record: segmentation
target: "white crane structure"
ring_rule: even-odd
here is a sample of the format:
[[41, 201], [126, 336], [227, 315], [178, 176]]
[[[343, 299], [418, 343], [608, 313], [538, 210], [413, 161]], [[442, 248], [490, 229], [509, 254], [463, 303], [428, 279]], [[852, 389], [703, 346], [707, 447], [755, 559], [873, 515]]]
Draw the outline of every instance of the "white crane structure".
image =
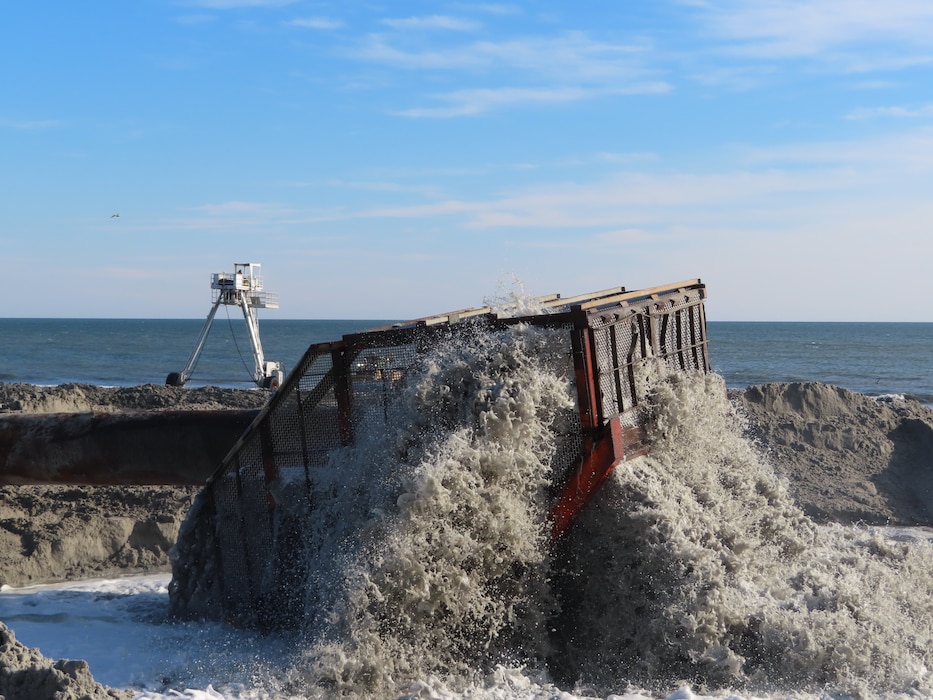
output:
[[255, 368], [253, 380], [259, 387], [277, 389], [284, 378], [280, 362], [265, 360], [259, 334], [258, 318], [255, 310], [262, 308], [279, 308], [278, 295], [263, 290], [261, 265], [257, 263], [235, 263], [233, 273], [223, 272], [212, 274], [211, 286], [213, 304], [200, 333], [195, 346], [182, 372], [172, 372], [167, 376], [166, 386], [183, 386], [188, 381], [202, 351], [218, 308], [223, 305], [240, 307], [245, 320], [251, 344]]

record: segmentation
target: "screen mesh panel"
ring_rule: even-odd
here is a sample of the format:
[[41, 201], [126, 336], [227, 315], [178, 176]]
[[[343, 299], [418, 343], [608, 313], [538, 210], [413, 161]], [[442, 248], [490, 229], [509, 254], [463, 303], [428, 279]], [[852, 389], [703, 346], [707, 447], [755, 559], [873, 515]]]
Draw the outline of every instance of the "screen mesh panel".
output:
[[[481, 323], [494, 329], [518, 323], [545, 326], [566, 337], [566, 346], [591, 349], [566, 365], [582, 406], [595, 393], [597, 425], [619, 416], [623, 425], [638, 425], [639, 397], [635, 377], [637, 363], [655, 356], [680, 371], [709, 371], [703, 302], [706, 288], [696, 281], [628, 294], [621, 287], [593, 296], [577, 297], [562, 306], [556, 294], [548, 298], [548, 313], [511, 319], [471, 310], [346, 336], [340, 341], [313, 345], [230, 452], [205, 488], [181, 533], [171, 592], [173, 609], [217, 616], [252, 626], [286, 626], [300, 621], [306, 594], [294, 591], [303, 579], [302, 562], [315, 545], [301, 541], [300, 510], [314, 508], [311, 496], [315, 469], [323, 468], [334, 450], [354, 442], [356, 432], [392, 425], [392, 400], [424, 351], [452, 338], [469, 342], [469, 331]], [[552, 469], [556, 490], [580, 461], [585, 427], [560, 435]], [[279, 491], [284, 483], [290, 490], [285, 508]]]

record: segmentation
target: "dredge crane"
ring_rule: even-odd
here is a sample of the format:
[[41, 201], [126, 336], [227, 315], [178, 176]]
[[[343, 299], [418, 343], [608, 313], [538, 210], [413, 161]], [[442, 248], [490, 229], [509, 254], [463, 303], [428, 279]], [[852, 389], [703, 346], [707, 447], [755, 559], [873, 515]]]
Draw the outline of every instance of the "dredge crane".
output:
[[234, 263], [234, 273], [222, 272], [212, 274], [211, 288], [213, 304], [187, 363], [182, 371], [169, 373], [165, 381], [167, 386], [183, 386], [189, 379], [207, 339], [213, 320], [220, 305], [241, 307], [249, 335], [255, 366], [253, 380], [259, 387], [277, 389], [284, 378], [280, 362], [265, 360], [259, 334], [259, 324], [255, 310], [262, 308], [278, 308], [278, 294], [263, 291], [260, 263]]

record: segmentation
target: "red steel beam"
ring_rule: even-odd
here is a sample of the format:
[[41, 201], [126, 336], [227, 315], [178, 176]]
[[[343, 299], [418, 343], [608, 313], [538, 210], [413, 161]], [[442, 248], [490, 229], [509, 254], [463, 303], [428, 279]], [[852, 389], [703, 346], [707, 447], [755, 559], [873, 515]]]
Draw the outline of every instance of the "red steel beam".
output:
[[556, 541], [567, 531], [617, 465], [622, 461], [646, 454], [650, 448], [644, 441], [644, 429], [639, 426], [623, 428], [618, 417], [613, 417], [608, 424], [585, 439], [584, 454], [580, 464], [565, 486], [552, 506], [550, 517], [552, 539]]

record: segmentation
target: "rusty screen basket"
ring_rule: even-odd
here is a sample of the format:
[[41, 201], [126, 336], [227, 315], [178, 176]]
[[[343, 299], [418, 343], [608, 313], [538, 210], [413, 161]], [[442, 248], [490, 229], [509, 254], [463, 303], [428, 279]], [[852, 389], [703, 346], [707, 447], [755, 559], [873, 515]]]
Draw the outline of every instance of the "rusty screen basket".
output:
[[302, 536], [294, 506], [281, 508], [275, 486], [285, 472], [291, 485], [304, 483], [306, 509], [314, 508], [311, 486], [315, 470], [325, 465], [332, 451], [354, 443], [357, 426], [391, 425], [391, 395], [424, 350], [481, 324], [494, 328], [520, 323], [548, 327], [569, 335], [579, 431], [563, 438], [552, 469], [557, 478], [551, 515], [552, 538], [560, 537], [618, 462], [647, 452], [639, 416], [640, 400], [634, 367], [647, 357], [660, 358], [675, 370], [709, 372], [704, 302], [705, 286], [697, 279], [645, 290], [628, 291], [620, 287], [571, 298], [555, 295], [535, 300], [542, 313], [502, 319], [488, 308], [467, 310], [420, 319], [347, 336], [336, 342], [313, 344], [224, 460], [198, 497], [178, 537], [169, 601], [174, 615], [218, 618], [257, 627], [283, 627], [303, 619], [304, 598], [293, 593], [303, 577], [299, 540]]

